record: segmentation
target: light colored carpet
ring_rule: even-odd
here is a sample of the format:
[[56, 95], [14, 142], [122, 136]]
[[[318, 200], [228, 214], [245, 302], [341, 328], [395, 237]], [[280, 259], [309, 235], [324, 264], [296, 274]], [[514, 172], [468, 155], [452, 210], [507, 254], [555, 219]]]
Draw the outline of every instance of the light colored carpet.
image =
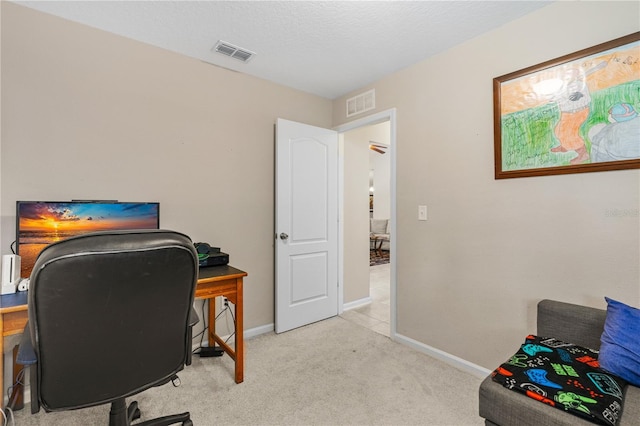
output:
[[[393, 342], [388, 338], [340, 317], [336, 317], [278, 335], [270, 333], [246, 341], [245, 381], [241, 385], [233, 382], [233, 361], [227, 356], [220, 358], [193, 358], [193, 363], [179, 374], [182, 385], [176, 388], [169, 384], [148, 390], [135, 397], [142, 411], [142, 420], [177, 412], [190, 411], [195, 426], [216, 425], [483, 425], [477, 413], [479, 379], [405, 346]], [[67, 412], [30, 414], [29, 406], [15, 413], [16, 425], [79, 426], [108, 424], [108, 406]]]

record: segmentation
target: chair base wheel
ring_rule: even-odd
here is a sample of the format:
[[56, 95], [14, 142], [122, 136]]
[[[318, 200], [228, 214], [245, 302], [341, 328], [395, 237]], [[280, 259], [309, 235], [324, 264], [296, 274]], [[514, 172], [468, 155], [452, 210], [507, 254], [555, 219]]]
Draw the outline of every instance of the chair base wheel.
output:
[[[124, 397], [112, 402], [111, 407], [109, 421], [109, 426], [132, 426], [133, 421], [141, 417], [141, 412], [136, 401], [132, 401], [127, 408]], [[181, 424], [184, 426], [193, 426], [193, 422], [190, 418], [190, 412], [185, 412], [183, 413], [170, 415], [154, 419], [147, 420], [141, 423], [137, 423], [133, 426], [164, 426], [168, 425]]]

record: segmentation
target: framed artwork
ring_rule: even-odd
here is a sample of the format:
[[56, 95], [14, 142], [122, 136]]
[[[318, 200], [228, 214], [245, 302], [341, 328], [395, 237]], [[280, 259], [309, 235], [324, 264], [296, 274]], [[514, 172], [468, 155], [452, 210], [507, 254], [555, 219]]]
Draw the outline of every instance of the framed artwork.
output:
[[495, 174], [496, 179], [640, 168], [640, 31], [632, 34], [558, 58], [498, 77], [493, 79]]

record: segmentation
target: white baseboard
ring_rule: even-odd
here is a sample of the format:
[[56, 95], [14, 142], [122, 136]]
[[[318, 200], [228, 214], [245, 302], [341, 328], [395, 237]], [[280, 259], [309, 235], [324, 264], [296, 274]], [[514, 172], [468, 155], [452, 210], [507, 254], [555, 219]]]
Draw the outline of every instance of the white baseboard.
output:
[[345, 311], [353, 309], [372, 303], [372, 301], [371, 297], [367, 297], [361, 299], [346, 303], [343, 306], [343, 310]]
[[256, 337], [260, 335], [269, 333], [274, 331], [275, 327], [273, 323], [269, 324], [268, 324], [261, 326], [252, 328], [244, 331], [244, 338], [246, 339], [250, 339], [254, 337]]
[[420, 342], [400, 334], [394, 334], [393, 340], [410, 347], [448, 364], [458, 369], [466, 372], [482, 379], [486, 378], [492, 371], [453, 355]]
[[[247, 340], [256, 337], [260, 335], [269, 333], [275, 330], [273, 322], [272, 323], [245, 330], [244, 331], [244, 339]], [[197, 350], [200, 346], [200, 342], [192, 342], [192, 349], [193, 351]], [[207, 347], [208, 343], [207, 339], [203, 339], [202, 346]], [[220, 336], [221, 339], [225, 341], [230, 337], [228, 334], [224, 336]]]

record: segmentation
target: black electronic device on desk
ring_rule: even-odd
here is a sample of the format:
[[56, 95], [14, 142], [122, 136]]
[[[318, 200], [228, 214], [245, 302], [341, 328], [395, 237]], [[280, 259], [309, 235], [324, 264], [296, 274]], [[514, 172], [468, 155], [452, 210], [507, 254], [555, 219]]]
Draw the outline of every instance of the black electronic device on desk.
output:
[[199, 264], [200, 267], [205, 267], [227, 265], [229, 262], [229, 255], [220, 251], [220, 248], [216, 247], [212, 247], [207, 243], [199, 242], [194, 244], [198, 254]]

